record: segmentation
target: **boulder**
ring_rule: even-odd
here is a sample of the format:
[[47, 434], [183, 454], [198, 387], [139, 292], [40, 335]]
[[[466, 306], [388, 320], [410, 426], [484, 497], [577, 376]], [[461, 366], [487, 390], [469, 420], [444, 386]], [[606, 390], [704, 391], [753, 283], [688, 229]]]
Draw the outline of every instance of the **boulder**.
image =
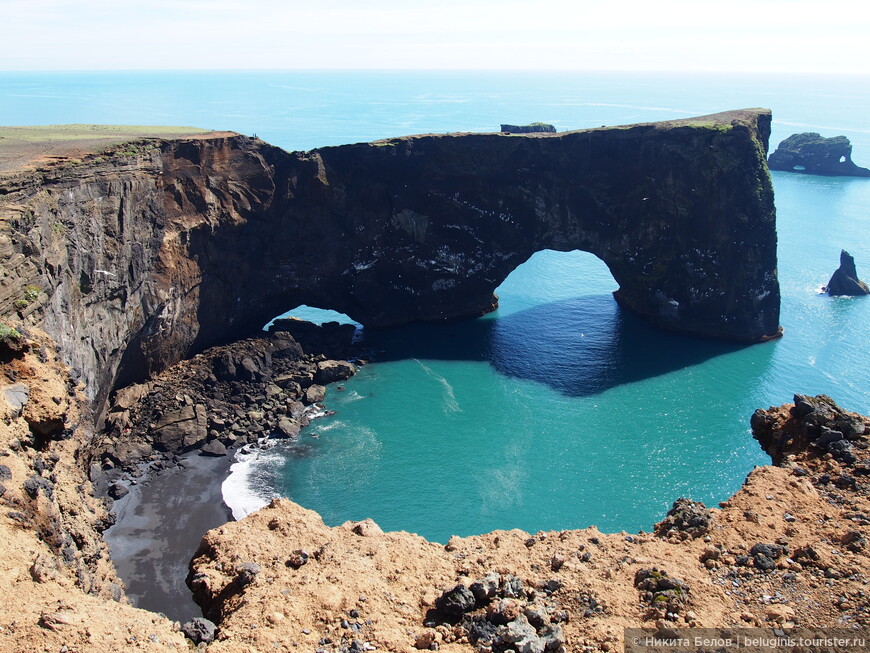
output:
[[121, 440], [106, 450], [106, 454], [112, 458], [115, 462], [122, 464], [139, 460], [149, 457], [153, 452], [153, 448], [149, 443], [126, 440]]
[[840, 259], [840, 266], [833, 274], [826, 288], [826, 292], [830, 295], [839, 296], [860, 296], [870, 294], [870, 287], [864, 282], [858, 279], [854, 258], [845, 250], [841, 250]]
[[280, 435], [284, 437], [293, 439], [298, 437], [301, 429], [299, 424], [293, 420], [286, 417], [283, 417], [278, 420], [277, 426], [277, 430]]
[[711, 511], [702, 503], [683, 498], [679, 498], [668, 512], [664, 520], [655, 525], [655, 534], [660, 537], [667, 537], [671, 535], [677, 535], [683, 539], [690, 538], [696, 538], [706, 534], [709, 530], [711, 525]]
[[203, 446], [200, 452], [201, 455], [205, 455], [217, 457], [226, 456], [228, 453], [226, 446], [219, 440], [215, 439]]
[[150, 388], [149, 384], [144, 383], [142, 384], [134, 384], [121, 389], [116, 392], [113, 405], [111, 411], [127, 411], [143, 398], [148, 392]]
[[152, 429], [152, 434], [156, 447], [168, 451], [176, 451], [191, 448], [208, 437], [208, 423], [205, 405], [198, 404], [194, 406], [187, 405], [175, 410], [165, 413], [158, 421]]
[[369, 517], [361, 521], [349, 521], [342, 524], [341, 528], [347, 529], [357, 535], [364, 537], [371, 537], [381, 535], [383, 535], [383, 531], [377, 523]]
[[29, 400], [30, 391], [28, 386], [19, 383], [3, 388], [3, 396], [9, 406], [12, 410], [15, 417], [20, 416], [23, 408]]
[[258, 381], [263, 378], [263, 374], [254, 359], [249, 356], [246, 356], [241, 359], [237, 372], [239, 378], [246, 381]]
[[129, 488], [123, 483], [119, 482], [115, 482], [110, 485], [108, 489], [108, 495], [113, 499], [117, 500], [122, 498], [129, 493]]
[[181, 626], [182, 633], [195, 644], [205, 643], [207, 644], [213, 642], [215, 638], [216, 628], [215, 624], [209, 620], [204, 618], [194, 618]]
[[326, 388], [321, 385], [315, 384], [307, 388], [303, 396], [304, 402], [308, 404], [321, 403], [325, 398]]
[[465, 613], [471, 611], [475, 608], [475, 598], [471, 591], [464, 585], [458, 584], [454, 588], [443, 593], [436, 601], [436, 607], [448, 617], [459, 618]]
[[524, 615], [519, 615], [517, 618], [507, 624], [504, 628], [499, 630], [499, 634], [504, 642], [511, 644], [513, 649], [519, 653], [545, 653], [547, 643], [543, 639], [539, 638], [534, 628], [528, 621]]
[[257, 575], [261, 573], [262, 569], [259, 564], [252, 562], [244, 562], [236, 566], [236, 576], [234, 580], [235, 583], [243, 587], [251, 584], [256, 580]]
[[852, 147], [848, 138], [844, 136], [825, 138], [814, 132], [792, 134], [781, 142], [776, 150], [769, 157], [768, 166], [772, 170], [824, 175], [870, 177], [870, 169], [859, 167], [851, 159]]
[[356, 367], [351, 363], [341, 360], [328, 360], [318, 362], [314, 380], [317, 384], [324, 385], [341, 380], [346, 380], [356, 373]]
[[293, 360], [301, 358], [304, 354], [302, 347], [289, 332], [283, 331], [277, 331], [272, 333], [273, 356], [277, 358], [283, 358]]
[[213, 371], [215, 375], [219, 380], [226, 381], [236, 380], [237, 370], [234, 360], [230, 354], [226, 353], [215, 358], [213, 362]]

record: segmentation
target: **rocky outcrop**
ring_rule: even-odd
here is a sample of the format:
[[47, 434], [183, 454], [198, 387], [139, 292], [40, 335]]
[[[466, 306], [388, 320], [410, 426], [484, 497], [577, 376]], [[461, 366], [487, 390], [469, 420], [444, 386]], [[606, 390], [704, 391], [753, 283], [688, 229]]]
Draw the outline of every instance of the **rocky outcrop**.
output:
[[535, 122], [527, 125], [522, 125], [500, 124], [500, 131], [504, 133], [524, 134], [527, 133], [555, 133], [556, 131], [555, 127], [551, 124], [539, 122]]
[[494, 288], [533, 253], [544, 248], [591, 251], [607, 264], [619, 285], [618, 302], [663, 328], [751, 343], [780, 335], [774, 198], [765, 162], [770, 116], [765, 110], [746, 110], [687, 120], [553, 134], [431, 134], [291, 154], [244, 136], [141, 141], [74, 163], [6, 176], [0, 183], [0, 313], [43, 325], [55, 338], [99, 408], [113, 388], [139, 381], [205, 348], [252, 333], [276, 315], [301, 304], [333, 308], [370, 327], [475, 316], [495, 309]]
[[781, 142], [775, 151], [770, 155], [768, 163], [771, 170], [794, 172], [822, 175], [870, 177], [870, 169], [857, 166], [851, 159], [852, 147], [849, 139], [845, 136], [826, 138], [817, 133], [807, 132], [792, 135]]
[[[866, 460], [867, 436], [870, 432], [870, 420], [856, 413], [845, 411], [826, 395], [810, 396], [795, 393], [793, 407], [765, 410], [757, 409], [750, 420], [753, 435], [776, 464], [789, 466], [797, 455], [806, 456], [811, 460], [826, 455], [848, 466], [853, 466], [860, 458]], [[862, 467], [861, 476], [870, 471]]]
[[840, 266], [833, 274], [825, 289], [829, 295], [840, 296], [858, 296], [870, 294], [870, 289], [866, 283], [858, 279], [854, 258], [845, 250], [841, 250], [840, 261]]

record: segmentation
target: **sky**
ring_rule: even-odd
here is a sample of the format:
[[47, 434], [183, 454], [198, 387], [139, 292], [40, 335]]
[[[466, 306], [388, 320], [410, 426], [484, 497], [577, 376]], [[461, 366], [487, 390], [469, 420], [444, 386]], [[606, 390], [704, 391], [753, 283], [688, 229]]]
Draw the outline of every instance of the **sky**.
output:
[[483, 0], [243, 0], [0, 0], [0, 18], [4, 27], [0, 45], [0, 70], [281, 69], [419, 69], [618, 70], [855, 73], [870, 73], [870, 15], [862, 0], [718, 0], [540, 0], [523, 2]]

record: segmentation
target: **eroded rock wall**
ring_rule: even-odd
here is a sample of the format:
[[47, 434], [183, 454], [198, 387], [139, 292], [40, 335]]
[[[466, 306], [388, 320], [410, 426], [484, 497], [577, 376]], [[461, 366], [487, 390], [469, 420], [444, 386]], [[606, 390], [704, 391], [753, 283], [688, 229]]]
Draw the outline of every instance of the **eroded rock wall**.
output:
[[497, 306], [493, 290], [520, 264], [539, 249], [586, 250], [603, 259], [619, 284], [618, 301], [663, 328], [754, 343], [780, 333], [773, 195], [765, 160], [771, 114], [764, 110], [746, 110], [689, 120], [555, 134], [456, 134], [416, 136], [291, 154], [245, 136], [137, 142], [73, 164], [9, 176], [0, 181], [1, 250], [6, 259], [0, 289], [0, 315], [16, 313], [50, 331], [99, 406], [112, 387], [138, 380], [206, 347], [247, 334], [283, 311], [303, 303], [338, 310], [372, 327], [481, 315]]
[[0, 544], [0, 578], [4, 599], [0, 604], [0, 651], [115, 651], [157, 647], [169, 651], [190, 650], [177, 625], [160, 615], [131, 607], [101, 534], [113, 521], [103, 501], [94, 497], [86, 472], [91, 434], [85, 398], [74, 389], [50, 338], [33, 328], [18, 338], [12, 351], [0, 341]]

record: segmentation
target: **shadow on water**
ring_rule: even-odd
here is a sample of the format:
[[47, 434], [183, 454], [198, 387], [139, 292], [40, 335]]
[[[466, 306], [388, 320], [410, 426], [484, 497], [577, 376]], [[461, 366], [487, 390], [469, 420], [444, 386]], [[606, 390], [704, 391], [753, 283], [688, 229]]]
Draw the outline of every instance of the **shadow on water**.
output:
[[508, 377], [540, 382], [567, 396], [581, 397], [600, 393], [617, 386], [643, 380], [702, 363], [712, 358], [737, 351], [747, 346], [665, 332], [651, 326], [643, 319], [623, 309], [608, 294], [585, 296], [548, 303], [505, 315], [494, 314], [477, 319], [441, 324], [414, 325], [366, 332], [363, 341], [378, 362], [412, 359], [488, 361], [498, 372]]

